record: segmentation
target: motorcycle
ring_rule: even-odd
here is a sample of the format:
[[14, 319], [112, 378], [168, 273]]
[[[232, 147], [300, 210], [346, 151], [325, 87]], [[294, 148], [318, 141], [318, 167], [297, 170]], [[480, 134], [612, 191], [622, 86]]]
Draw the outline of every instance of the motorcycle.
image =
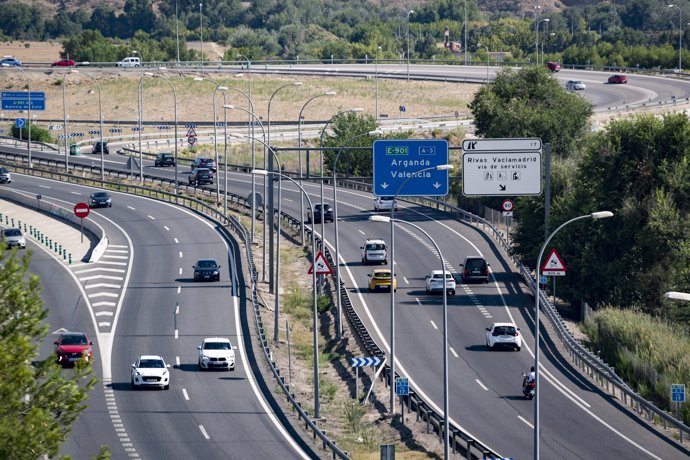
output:
[[527, 377], [523, 372], [523, 387], [522, 391], [525, 398], [531, 401], [534, 397], [536, 392], [536, 382], [532, 381], [533, 382], [527, 382]]

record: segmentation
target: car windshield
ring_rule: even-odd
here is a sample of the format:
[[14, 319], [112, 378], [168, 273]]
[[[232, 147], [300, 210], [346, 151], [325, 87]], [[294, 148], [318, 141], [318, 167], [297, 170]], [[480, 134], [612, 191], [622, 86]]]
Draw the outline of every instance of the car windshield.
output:
[[63, 345], [87, 345], [87, 340], [85, 336], [83, 335], [64, 335], [60, 343]]
[[95, 198], [105, 198], [109, 197], [108, 193], [106, 192], [97, 192], [93, 194], [94, 199]]
[[144, 359], [140, 361], [139, 368], [165, 368], [164, 364], [162, 360], [154, 359]]
[[231, 345], [227, 342], [205, 342], [203, 348], [209, 350], [229, 350], [231, 349]]
[[217, 265], [215, 261], [211, 260], [199, 260], [197, 264], [197, 268], [216, 268]]
[[498, 326], [496, 327], [495, 327], [492, 335], [494, 336], [507, 335], [515, 335], [516, 331], [515, 327], [511, 326]]
[[10, 237], [21, 236], [22, 234], [20, 229], [14, 228], [10, 228], [3, 230], [4, 237], [5, 236]]
[[369, 243], [371, 244], [367, 244], [366, 249], [371, 251], [372, 250], [383, 250], [385, 249], [385, 245], [381, 243]]

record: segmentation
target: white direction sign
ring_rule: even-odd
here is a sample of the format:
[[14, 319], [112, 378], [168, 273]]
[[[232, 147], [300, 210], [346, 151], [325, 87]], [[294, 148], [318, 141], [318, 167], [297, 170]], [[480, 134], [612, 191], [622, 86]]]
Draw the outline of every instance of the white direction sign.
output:
[[472, 139], [463, 141], [463, 170], [462, 174], [463, 186], [463, 195], [468, 196], [517, 196], [540, 195], [542, 191], [542, 169], [541, 140], [536, 138], [520, 138], [516, 139]]

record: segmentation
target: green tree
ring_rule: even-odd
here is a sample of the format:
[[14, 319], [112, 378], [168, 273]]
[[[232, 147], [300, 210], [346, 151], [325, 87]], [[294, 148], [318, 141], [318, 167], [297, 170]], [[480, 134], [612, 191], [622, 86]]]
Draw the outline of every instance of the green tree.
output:
[[57, 455], [61, 443], [65, 441], [73, 423], [85, 407], [84, 402], [96, 382], [91, 367], [87, 365], [78, 365], [73, 372], [64, 372], [54, 361], [51, 355], [42, 361], [38, 355], [39, 344], [47, 335], [48, 327], [45, 323], [47, 312], [41, 302], [39, 280], [36, 276], [28, 274], [30, 252], [20, 257], [18, 250], [7, 251], [3, 244], [0, 248], [0, 332], [0, 440], [0, 458], [18, 460], [34, 460], [45, 455], [52, 457]]
[[[55, 141], [51, 136], [49, 131], [39, 126], [32, 125], [31, 134], [31, 139], [35, 142], [40, 142], [51, 143]], [[11, 136], [16, 139], [28, 139], [29, 131], [27, 128], [21, 129], [21, 131], [19, 127], [18, 129], [14, 123], [11, 128]]]

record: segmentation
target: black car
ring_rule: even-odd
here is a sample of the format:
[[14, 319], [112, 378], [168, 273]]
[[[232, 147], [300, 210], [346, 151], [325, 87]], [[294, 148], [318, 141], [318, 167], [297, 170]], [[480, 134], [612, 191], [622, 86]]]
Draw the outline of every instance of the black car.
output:
[[197, 261], [193, 267], [194, 271], [194, 281], [220, 281], [220, 270], [221, 266], [217, 264], [216, 260], [210, 259], [202, 259]]
[[190, 185], [214, 184], [214, 178], [213, 174], [210, 169], [206, 168], [195, 168], [191, 173], [188, 180]]
[[468, 256], [460, 266], [463, 267], [462, 274], [462, 282], [465, 283], [473, 281], [488, 283], [489, 281], [489, 265], [483, 257], [479, 256]]
[[194, 160], [191, 165], [192, 169], [197, 168], [208, 168], [213, 172], [217, 172], [216, 162], [212, 159], [199, 157]]
[[109, 154], [109, 150], [108, 143], [106, 142], [101, 143], [100, 140], [93, 145], [92, 152], [92, 154], [101, 153], [101, 149], [102, 149], [104, 154]]
[[89, 201], [89, 205], [91, 208], [106, 207], [112, 207], [112, 199], [108, 192], [100, 191], [102, 192], [95, 192], [90, 195]]
[[318, 203], [314, 205], [314, 215], [312, 220], [311, 210], [308, 210], [308, 222], [311, 223], [312, 221], [317, 222], [321, 222], [322, 218], [322, 208], [323, 210], [323, 216], [324, 222], [333, 222], [334, 218], [333, 209], [331, 205], [326, 203]]
[[163, 166], [175, 166], [176, 164], [174, 155], [169, 153], [159, 153], [156, 157], [154, 163], [156, 167]]

